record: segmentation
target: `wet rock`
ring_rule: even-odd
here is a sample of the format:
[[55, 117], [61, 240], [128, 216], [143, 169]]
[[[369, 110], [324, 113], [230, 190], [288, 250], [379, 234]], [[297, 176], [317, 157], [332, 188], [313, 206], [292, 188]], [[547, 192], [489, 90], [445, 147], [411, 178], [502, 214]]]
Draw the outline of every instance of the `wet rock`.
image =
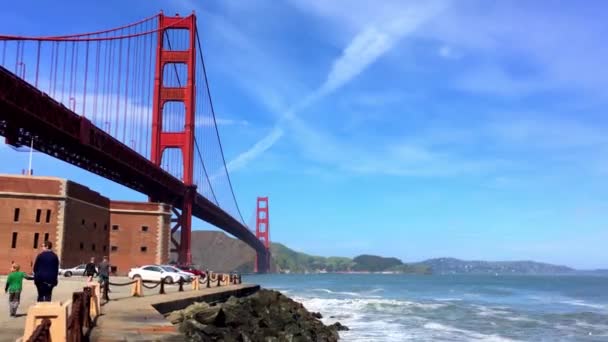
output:
[[322, 315], [318, 313], [311, 313], [306, 310], [301, 303], [296, 302], [276, 291], [261, 290], [249, 297], [241, 298], [231, 297], [226, 302], [213, 306], [196, 304], [179, 312], [172, 313], [169, 317], [170, 321], [180, 323], [180, 329], [190, 341], [238, 341], [242, 342], [259, 341], [327, 341], [331, 342], [339, 340], [338, 331], [349, 329], [338, 323], [328, 327], [321, 322]]
[[337, 331], [349, 331], [350, 329], [346, 326], [343, 325], [339, 322], [337, 322], [333, 324], [328, 327], [335, 329]]
[[217, 306], [213, 307], [202, 308], [197, 312], [192, 315], [192, 317], [202, 324], [214, 324], [221, 310], [221, 308]]

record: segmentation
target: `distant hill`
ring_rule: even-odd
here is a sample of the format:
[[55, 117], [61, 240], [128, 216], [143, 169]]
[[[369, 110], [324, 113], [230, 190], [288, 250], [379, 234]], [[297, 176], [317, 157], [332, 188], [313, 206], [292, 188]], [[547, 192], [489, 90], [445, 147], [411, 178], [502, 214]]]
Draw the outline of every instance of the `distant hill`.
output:
[[461, 260], [453, 258], [437, 258], [423, 261], [418, 264], [429, 266], [435, 274], [519, 274], [569, 274], [577, 271], [567, 266], [555, 265], [531, 261], [499, 261], [495, 262], [485, 261], [473, 261]]
[[271, 250], [273, 260], [277, 267], [277, 270], [284, 272], [300, 273], [321, 271], [324, 270], [328, 272], [342, 271], [347, 270], [354, 265], [352, 259], [341, 257], [325, 257], [315, 256], [295, 251], [279, 243], [272, 243]]
[[[216, 231], [192, 231], [192, 255], [193, 263], [204, 269], [207, 269], [218, 272], [229, 272], [237, 270], [244, 272], [250, 272], [253, 268], [255, 253], [249, 246], [237, 239], [229, 237], [225, 232]], [[176, 253], [171, 253], [170, 260], [177, 260]]]
[[417, 274], [430, 274], [430, 268], [424, 265], [419, 265], [405, 264], [400, 260], [396, 258], [387, 258], [379, 256], [369, 255], [361, 255], [352, 259], [344, 257], [326, 257], [314, 256], [292, 250], [285, 246], [279, 243], [273, 243], [271, 249], [273, 260], [279, 272], [301, 273], [328, 272], [387, 272]]
[[393, 267], [399, 266], [403, 264], [402, 261], [396, 258], [389, 258], [372, 255], [361, 255], [354, 258], [353, 261], [354, 263], [353, 270], [357, 271], [361, 271], [380, 272], [388, 270]]
[[[271, 271], [276, 272], [302, 273], [317, 272], [345, 272], [349, 271], [372, 272], [381, 272], [386, 271], [398, 273], [431, 273], [427, 266], [419, 265], [403, 264], [398, 258], [386, 258], [370, 255], [362, 255], [352, 259], [344, 257], [325, 257], [315, 256], [295, 251], [279, 243], [271, 243], [271, 250], [272, 257], [271, 266]], [[236, 270], [242, 272], [252, 272], [256, 253], [248, 246], [239, 240], [232, 238], [220, 231], [192, 231], [192, 253], [193, 263], [204, 269], [227, 272]], [[176, 261], [176, 256], [173, 252], [169, 258]]]
[[[415, 263], [404, 263], [396, 258], [390, 258], [372, 255], [361, 255], [352, 259], [344, 257], [321, 257], [295, 251], [280, 243], [271, 243], [272, 256], [271, 271], [276, 272], [302, 273], [317, 272], [387, 272], [419, 274], [569, 274], [608, 276], [608, 269], [579, 271], [566, 266], [556, 265], [531, 261], [470, 261], [451, 258], [437, 258]], [[252, 272], [256, 253], [248, 246], [239, 240], [232, 238], [220, 231], [192, 231], [192, 252], [193, 262], [205, 269], [228, 272], [229, 271]], [[176, 256], [172, 254], [170, 259], [175, 260]]]

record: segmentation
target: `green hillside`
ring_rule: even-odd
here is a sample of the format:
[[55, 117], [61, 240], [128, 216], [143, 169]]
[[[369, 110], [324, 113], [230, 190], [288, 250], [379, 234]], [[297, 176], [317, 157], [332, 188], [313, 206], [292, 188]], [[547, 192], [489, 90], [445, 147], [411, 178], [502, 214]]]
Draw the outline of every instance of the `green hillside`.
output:
[[341, 257], [324, 257], [314, 256], [294, 251], [279, 243], [272, 243], [271, 250], [273, 260], [278, 269], [279, 270], [284, 271], [288, 270], [295, 273], [310, 272], [325, 270], [328, 272], [343, 271], [347, 270], [354, 266], [352, 259]]
[[405, 264], [400, 260], [396, 258], [387, 258], [371, 255], [362, 255], [352, 259], [344, 257], [320, 257], [294, 251], [279, 243], [272, 243], [271, 248], [273, 261], [278, 272], [302, 273], [309, 272], [346, 272], [350, 271], [365, 272], [390, 272], [420, 274], [427, 274], [431, 273], [430, 268], [424, 265]]
[[[430, 266], [418, 264], [405, 264], [396, 258], [387, 258], [371, 255], [362, 255], [353, 259], [342, 257], [325, 257], [315, 256], [295, 251], [279, 243], [271, 243], [272, 260], [271, 265], [271, 272], [307, 273], [324, 272], [347, 272], [351, 271], [364, 272], [387, 272], [425, 274], [430, 272]], [[253, 272], [255, 256], [255, 252], [244, 243], [221, 232], [215, 231], [197, 231], [192, 231], [192, 255], [194, 263], [200, 267], [218, 272], [225, 272], [238, 271], [244, 273]], [[174, 260], [178, 257], [173, 253], [170, 258]]]

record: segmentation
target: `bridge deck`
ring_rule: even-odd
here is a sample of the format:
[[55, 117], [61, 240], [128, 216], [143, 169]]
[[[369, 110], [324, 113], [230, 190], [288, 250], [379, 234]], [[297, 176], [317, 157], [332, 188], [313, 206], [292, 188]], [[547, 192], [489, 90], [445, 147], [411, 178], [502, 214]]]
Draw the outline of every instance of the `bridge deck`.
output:
[[[32, 135], [34, 138], [34, 149], [94, 173], [181, 209], [186, 188], [183, 182], [157, 166], [135, 151], [94, 125], [87, 119], [79, 115], [4, 68], [0, 66], [0, 135], [6, 136], [6, 142], [15, 146], [29, 146]], [[233, 235], [246, 243], [260, 254], [265, 254], [266, 250], [263, 245], [248, 228], [221, 208], [198, 193], [194, 198], [193, 215]]]

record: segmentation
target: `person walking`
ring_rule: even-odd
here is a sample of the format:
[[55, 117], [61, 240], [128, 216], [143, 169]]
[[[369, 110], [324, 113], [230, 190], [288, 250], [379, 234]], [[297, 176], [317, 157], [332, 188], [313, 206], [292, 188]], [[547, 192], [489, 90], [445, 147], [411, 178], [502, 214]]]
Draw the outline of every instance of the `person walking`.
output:
[[34, 280], [38, 293], [38, 302], [51, 302], [53, 288], [57, 285], [58, 281], [59, 263], [58, 257], [52, 250], [52, 243], [49, 241], [43, 241], [43, 251], [37, 256], [33, 266], [34, 276]]
[[[109, 285], [110, 264], [109, 264], [107, 256], [104, 256], [101, 263], [98, 266], [99, 281], [100, 283], [101, 288], [104, 288]], [[108, 287], [108, 292], [110, 292], [109, 289]]]
[[97, 269], [95, 263], [95, 259], [93, 256], [90, 260], [90, 262], [85, 266], [85, 270], [83, 275], [88, 277], [88, 282], [92, 282], [95, 275], [98, 274]]
[[13, 263], [11, 266], [11, 272], [8, 276], [6, 281], [5, 292], [9, 294], [9, 309], [11, 317], [16, 317], [18, 308], [20, 303], [20, 295], [22, 291], [23, 279], [33, 280], [33, 277], [29, 276], [25, 273], [20, 271], [20, 265]]

